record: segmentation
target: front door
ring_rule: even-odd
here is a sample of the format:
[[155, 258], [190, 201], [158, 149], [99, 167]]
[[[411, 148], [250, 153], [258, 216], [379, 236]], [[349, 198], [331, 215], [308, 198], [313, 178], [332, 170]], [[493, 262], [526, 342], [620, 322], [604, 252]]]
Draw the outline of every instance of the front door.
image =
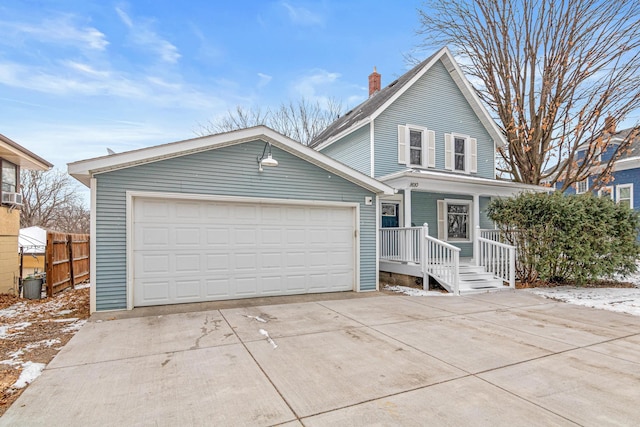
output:
[[385, 228], [396, 227], [400, 227], [399, 216], [400, 207], [399, 202], [381, 202], [381, 227]]

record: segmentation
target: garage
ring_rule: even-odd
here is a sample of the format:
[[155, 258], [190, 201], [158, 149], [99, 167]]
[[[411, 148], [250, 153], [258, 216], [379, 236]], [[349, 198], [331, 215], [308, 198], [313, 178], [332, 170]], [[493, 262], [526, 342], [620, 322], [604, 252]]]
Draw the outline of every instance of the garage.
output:
[[134, 306], [158, 305], [266, 296], [354, 290], [356, 281], [356, 243], [357, 209], [354, 204], [344, 203], [273, 201], [258, 201], [254, 199], [190, 200], [183, 197], [170, 198], [133, 197], [133, 290]]
[[378, 196], [392, 195], [395, 190], [377, 180], [263, 126], [152, 146], [76, 162], [68, 165], [69, 173], [91, 189], [91, 312], [130, 309], [138, 307], [312, 293], [375, 291], [378, 287]]

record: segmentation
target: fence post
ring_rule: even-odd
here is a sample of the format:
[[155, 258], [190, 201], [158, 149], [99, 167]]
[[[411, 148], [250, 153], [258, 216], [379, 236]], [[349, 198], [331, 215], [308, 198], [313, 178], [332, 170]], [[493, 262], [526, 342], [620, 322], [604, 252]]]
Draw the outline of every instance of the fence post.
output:
[[69, 270], [71, 285], [74, 290], [75, 288], [74, 265], [73, 242], [73, 235], [71, 234], [67, 234], [67, 244], [69, 263]]
[[421, 265], [423, 276], [423, 290], [428, 291], [429, 289], [429, 277], [427, 268], [429, 256], [428, 251], [429, 246], [426, 238], [429, 234], [429, 228], [427, 223], [424, 223], [422, 229], [422, 234], [420, 240]]
[[510, 268], [509, 277], [509, 284], [510, 288], [515, 289], [516, 263], [515, 257], [516, 255], [516, 250], [513, 246], [509, 248], [509, 270]]

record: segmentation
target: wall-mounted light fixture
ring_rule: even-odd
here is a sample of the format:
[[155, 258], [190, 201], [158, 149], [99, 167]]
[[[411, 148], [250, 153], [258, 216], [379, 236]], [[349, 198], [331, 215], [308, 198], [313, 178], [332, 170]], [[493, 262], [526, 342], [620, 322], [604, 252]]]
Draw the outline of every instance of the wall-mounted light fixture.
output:
[[[278, 161], [272, 157], [271, 148], [271, 144], [267, 142], [264, 147], [262, 155], [257, 157], [257, 162], [259, 166], [259, 172], [263, 172], [263, 166], [268, 167], [274, 167], [278, 166]], [[268, 148], [268, 154], [267, 151], [267, 146]], [[265, 153], [267, 155], [265, 158]]]

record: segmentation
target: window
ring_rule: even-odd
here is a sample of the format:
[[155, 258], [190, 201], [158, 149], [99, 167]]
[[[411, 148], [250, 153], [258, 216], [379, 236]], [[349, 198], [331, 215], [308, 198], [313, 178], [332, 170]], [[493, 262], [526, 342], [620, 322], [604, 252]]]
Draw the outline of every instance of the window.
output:
[[477, 140], [466, 135], [454, 134], [445, 134], [445, 169], [465, 173], [477, 173]]
[[398, 125], [398, 163], [413, 167], [424, 168], [431, 167], [435, 167], [435, 132], [421, 126], [409, 125]]
[[584, 179], [586, 180], [578, 181], [576, 183], [576, 194], [582, 194], [587, 192], [589, 186], [588, 182], [588, 178]]
[[5, 160], [2, 160], [2, 185], [1, 189], [3, 193], [16, 193], [17, 185], [17, 166]]
[[469, 204], [447, 204], [447, 240], [469, 240]]
[[465, 153], [466, 149], [466, 144], [467, 142], [465, 138], [458, 137], [454, 137], [454, 170], [459, 171], [466, 171]]
[[464, 200], [438, 200], [438, 238], [446, 241], [463, 242], [467, 242], [471, 241], [471, 231], [472, 229], [471, 222], [472, 202]]
[[422, 137], [422, 132], [410, 128], [409, 132], [410, 138], [410, 163], [413, 165], [422, 165], [423, 142]]
[[616, 185], [617, 194], [616, 195], [617, 203], [623, 205], [627, 206], [629, 208], [634, 208], [633, 201], [633, 184], [625, 184], [623, 185]]
[[609, 198], [612, 200], [614, 199], [613, 186], [606, 186], [598, 190], [598, 196], [601, 197]]
[[382, 203], [381, 208], [381, 215], [384, 216], [396, 217], [397, 215], [397, 206], [399, 206], [395, 203]]

